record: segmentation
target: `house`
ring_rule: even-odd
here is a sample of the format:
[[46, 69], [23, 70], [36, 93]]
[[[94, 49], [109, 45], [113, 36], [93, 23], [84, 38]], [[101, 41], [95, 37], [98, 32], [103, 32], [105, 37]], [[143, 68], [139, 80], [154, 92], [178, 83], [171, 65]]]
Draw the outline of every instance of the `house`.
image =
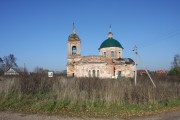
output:
[[8, 70], [4, 72], [4, 75], [19, 75], [20, 73], [20, 71], [18, 69], [14, 68], [9, 68]]
[[147, 74], [146, 70], [137, 70], [137, 74], [142, 76], [143, 75], [147, 75]]
[[158, 75], [164, 75], [168, 73], [167, 71], [163, 70], [158, 70], [154, 72]]
[[113, 34], [111, 31], [111, 27], [108, 34], [108, 38], [107, 39], [103, 41], [98, 50], [99, 50], [99, 55], [81, 56], [81, 41], [75, 30], [74, 23], [73, 26], [72, 34], [69, 35], [68, 40], [68, 51], [67, 70], [67, 76], [70, 77], [91, 77], [106, 78], [110, 78], [129, 77], [134, 77], [135, 65], [134, 61], [130, 58], [123, 58], [123, 48], [119, 41], [113, 38]]

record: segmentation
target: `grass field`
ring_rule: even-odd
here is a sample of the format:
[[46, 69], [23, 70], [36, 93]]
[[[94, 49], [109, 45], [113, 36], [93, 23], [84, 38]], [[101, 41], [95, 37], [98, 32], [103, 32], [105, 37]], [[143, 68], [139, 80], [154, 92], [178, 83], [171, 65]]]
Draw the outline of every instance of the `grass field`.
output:
[[49, 78], [44, 75], [23, 75], [25, 76], [11, 77], [1, 77], [0, 84], [0, 110], [11, 110], [36, 113], [40, 113], [63, 114], [73, 116], [94, 116], [98, 117], [117, 116], [125, 117], [135, 115], [137, 116], [142, 115], [147, 115], [169, 110], [180, 109], [180, 78], [176, 76], [152, 76], [157, 87], [158, 88], [154, 88], [148, 77], [144, 76], [138, 76], [137, 86], [134, 86], [134, 82], [133, 79], [122, 78], [115, 80], [109, 79], [87, 78], [68, 78], [64, 76], [56, 76], [52, 78]]

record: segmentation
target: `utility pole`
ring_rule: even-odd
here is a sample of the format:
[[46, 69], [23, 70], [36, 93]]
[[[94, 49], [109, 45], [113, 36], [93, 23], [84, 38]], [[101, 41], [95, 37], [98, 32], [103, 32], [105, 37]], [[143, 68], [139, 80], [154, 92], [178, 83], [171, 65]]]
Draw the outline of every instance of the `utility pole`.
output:
[[144, 67], [146, 72], [148, 75], [148, 76], [150, 79], [154, 87], [156, 88], [156, 86], [149, 73], [146, 67], [141, 58], [139, 54], [137, 54], [139, 58], [139, 59]]
[[137, 51], [137, 47], [135, 45], [133, 52], [134, 50], [134, 55], [135, 69], [135, 77], [134, 75], [135, 83], [135, 87], [137, 83], [137, 62], [136, 58], [138, 55], [138, 57], [146, 72], [152, 83], [155, 88], [156, 88], [156, 86], [149, 73], [147, 69], [146, 68], [146, 67], [141, 58]]
[[137, 47], [135, 45], [133, 52], [134, 50], [134, 57], [135, 67], [134, 71], [135, 69], [134, 73], [134, 77], [135, 85], [136, 87], [137, 81], [137, 66], [136, 59], [137, 51]]
[[26, 71], [26, 66], [24, 62], [24, 74]]

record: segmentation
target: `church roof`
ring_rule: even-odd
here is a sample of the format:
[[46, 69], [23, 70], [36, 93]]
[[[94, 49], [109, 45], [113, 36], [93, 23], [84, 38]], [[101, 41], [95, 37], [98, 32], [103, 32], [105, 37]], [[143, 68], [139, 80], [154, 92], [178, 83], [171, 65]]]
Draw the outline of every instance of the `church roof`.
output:
[[99, 49], [109, 47], [118, 47], [123, 48], [119, 41], [116, 40], [110, 37], [104, 41], [103, 42], [100, 47]]
[[76, 31], [74, 23], [73, 24], [72, 34], [70, 35], [69, 35], [68, 39], [71, 40], [80, 40], [79, 36], [76, 34]]
[[71, 40], [80, 40], [79, 36], [77, 34], [71, 33], [73, 34], [69, 35], [68, 39]]
[[99, 49], [109, 47], [118, 47], [123, 49], [122, 44], [121, 46], [120, 42], [114, 39], [113, 38], [113, 33], [111, 31], [111, 24], [110, 26], [110, 30], [108, 34], [108, 39], [107, 39], [104, 41], [103, 42], [100, 47]]

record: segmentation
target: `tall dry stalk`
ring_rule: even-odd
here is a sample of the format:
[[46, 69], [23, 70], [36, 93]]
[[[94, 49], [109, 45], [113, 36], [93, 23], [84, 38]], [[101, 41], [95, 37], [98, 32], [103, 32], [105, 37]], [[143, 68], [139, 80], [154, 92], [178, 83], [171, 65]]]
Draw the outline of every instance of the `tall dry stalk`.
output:
[[94, 102], [101, 101], [107, 103], [116, 103], [116, 102], [124, 104], [136, 104], [155, 103], [162, 100], [167, 100], [171, 99], [180, 98], [180, 78], [173, 76], [153, 76], [156, 84], [157, 88], [154, 88], [148, 77], [138, 77], [137, 86], [134, 86], [134, 82], [133, 79], [122, 78], [117, 80], [111, 79], [86, 78], [68, 78], [64, 76], [56, 76], [53, 78], [49, 78], [44, 75], [41, 74], [37, 75], [29, 75], [17, 77], [2, 77], [0, 83], [0, 94], [7, 94], [13, 91], [17, 91], [20, 94], [30, 94], [43, 93], [50, 92], [57, 100], [69, 100], [73, 102]]

